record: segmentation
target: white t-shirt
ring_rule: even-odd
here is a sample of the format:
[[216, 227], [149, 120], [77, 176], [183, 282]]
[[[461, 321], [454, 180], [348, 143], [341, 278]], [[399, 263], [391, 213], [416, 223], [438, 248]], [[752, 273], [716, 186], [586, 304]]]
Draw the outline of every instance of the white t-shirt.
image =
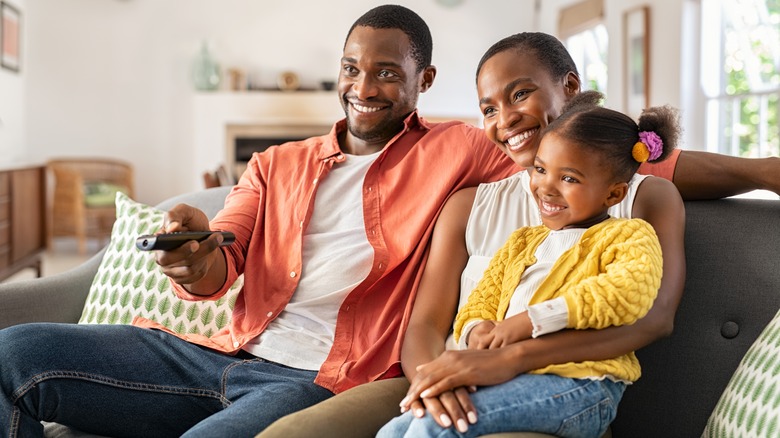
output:
[[362, 189], [368, 169], [381, 152], [369, 155], [346, 155], [346, 161], [336, 164], [317, 189], [312, 216], [303, 236], [302, 273], [297, 289], [286, 307], [261, 335], [247, 344], [244, 349], [257, 357], [299, 369], [318, 370], [328, 355], [333, 344], [336, 323], [338, 312], [346, 296], [366, 278], [373, 264], [374, 252], [367, 239], [363, 214]]

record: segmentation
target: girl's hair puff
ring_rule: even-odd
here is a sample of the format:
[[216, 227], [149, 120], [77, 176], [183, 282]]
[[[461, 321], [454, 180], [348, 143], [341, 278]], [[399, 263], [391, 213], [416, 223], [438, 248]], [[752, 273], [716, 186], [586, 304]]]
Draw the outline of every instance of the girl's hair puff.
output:
[[638, 169], [641, 163], [632, 156], [633, 147], [639, 140], [639, 131], [654, 131], [663, 141], [663, 150], [659, 157], [648, 161], [654, 163], [664, 160], [677, 146], [680, 133], [679, 114], [676, 109], [669, 106], [651, 107], [642, 111], [638, 123], [625, 114], [600, 106], [604, 95], [595, 91], [585, 91], [574, 96], [564, 107], [560, 116], [548, 125], [542, 136], [552, 133], [572, 141], [585, 148], [602, 155], [605, 168], [609, 169], [617, 180], [628, 181]]

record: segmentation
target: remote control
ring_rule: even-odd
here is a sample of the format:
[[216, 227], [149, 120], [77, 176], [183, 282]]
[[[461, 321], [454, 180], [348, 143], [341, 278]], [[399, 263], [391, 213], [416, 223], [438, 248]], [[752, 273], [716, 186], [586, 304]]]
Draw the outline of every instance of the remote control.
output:
[[141, 250], [145, 251], [158, 250], [170, 250], [175, 249], [187, 242], [192, 240], [201, 241], [206, 240], [212, 233], [221, 233], [224, 239], [220, 246], [226, 246], [232, 244], [235, 239], [234, 233], [222, 231], [189, 232], [182, 232], [166, 233], [154, 235], [143, 235], [138, 237], [136, 241], [136, 247]]

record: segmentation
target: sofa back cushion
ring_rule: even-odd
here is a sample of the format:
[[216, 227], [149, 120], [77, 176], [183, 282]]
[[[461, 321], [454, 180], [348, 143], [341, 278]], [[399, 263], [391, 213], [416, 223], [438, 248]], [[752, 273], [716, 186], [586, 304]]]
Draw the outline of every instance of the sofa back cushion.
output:
[[723, 199], [723, 200], [685, 202], [686, 224], [685, 242], [687, 273], [684, 294], [676, 315], [673, 335], [636, 352], [642, 367], [642, 377], [626, 390], [612, 429], [614, 437], [700, 437], [720, 396], [746, 352], [780, 308], [780, 201], [745, 199]]

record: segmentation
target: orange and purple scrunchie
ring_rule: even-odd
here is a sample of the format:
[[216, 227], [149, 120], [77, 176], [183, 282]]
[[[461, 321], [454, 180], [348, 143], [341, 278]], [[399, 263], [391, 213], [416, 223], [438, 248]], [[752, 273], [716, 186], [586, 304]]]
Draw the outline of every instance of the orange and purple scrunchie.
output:
[[660, 157], [663, 151], [663, 141], [654, 131], [643, 131], [639, 133], [639, 141], [632, 147], [632, 157], [638, 162], [642, 163], [649, 160], [652, 161]]

